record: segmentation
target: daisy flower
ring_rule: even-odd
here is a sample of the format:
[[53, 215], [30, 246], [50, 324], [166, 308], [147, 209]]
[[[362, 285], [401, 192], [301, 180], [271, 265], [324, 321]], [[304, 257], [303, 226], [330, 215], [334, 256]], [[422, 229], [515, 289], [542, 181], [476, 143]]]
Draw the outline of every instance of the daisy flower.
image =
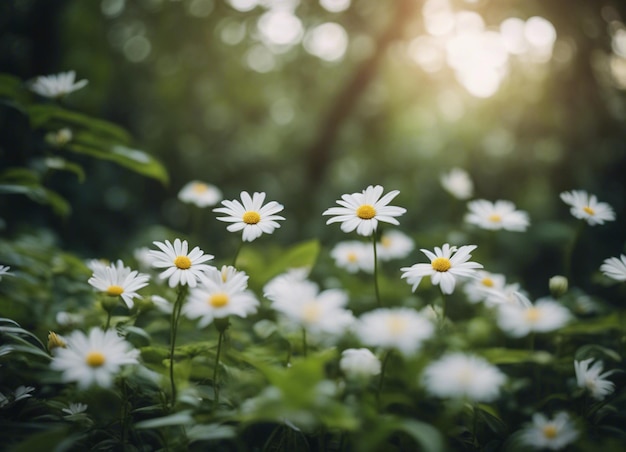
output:
[[419, 285], [423, 277], [430, 276], [433, 285], [439, 285], [442, 293], [447, 294], [453, 293], [456, 283], [456, 277], [471, 277], [475, 275], [476, 269], [484, 267], [480, 264], [475, 262], [468, 262], [471, 257], [471, 252], [478, 247], [474, 245], [461, 246], [459, 249], [446, 243], [441, 248], [435, 247], [434, 253], [425, 249], [420, 250], [431, 260], [431, 264], [423, 264], [419, 263], [409, 267], [400, 268], [403, 271], [402, 278], [406, 278], [408, 283], [413, 285], [412, 290], [414, 291]]
[[484, 300], [485, 304], [489, 306], [493, 306], [511, 304], [521, 306], [532, 306], [532, 304], [524, 294], [518, 283], [514, 283], [510, 284], [506, 284], [501, 288], [494, 287], [489, 289], [485, 288], [485, 292], [486, 296]]
[[492, 291], [497, 291], [505, 289], [505, 275], [492, 273], [482, 270], [478, 270], [476, 273], [476, 277], [467, 281], [463, 288], [464, 291], [471, 303], [475, 303], [482, 302], [488, 299]]
[[277, 220], [285, 220], [285, 218], [276, 214], [285, 208], [274, 200], [263, 206], [266, 194], [263, 192], [254, 192], [252, 198], [246, 191], [242, 191], [240, 195], [241, 201], [235, 200], [230, 201], [226, 200], [222, 201], [223, 207], [212, 209], [215, 212], [229, 215], [225, 217], [217, 217], [218, 220], [231, 223], [226, 229], [230, 232], [242, 231], [242, 240], [251, 242], [265, 233], [270, 235], [275, 229], [281, 227]]
[[413, 250], [415, 246], [413, 240], [405, 234], [397, 230], [384, 230], [381, 236], [380, 241], [377, 245], [377, 257], [383, 261], [388, 261], [394, 259], [401, 259], [407, 257]]
[[178, 199], [183, 202], [197, 205], [195, 206], [202, 207], [213, 206], [223, 199], [222, 193], [216, 186], [195, 180], [187, 183], [178, 193]]
[[146, 247], [141, 247], [133, 250], [133, 255], [140, 269], [148, 270], [152, 268], [152, 262], [153, 260], [150, 248]]
[[110, 265], [110, 261], [103, 259], [90, 259], [85, 262], [85, 264], [92, 272], [101, 271], [102, 271]]
[[604, 275], [615, 280], [620, 281], [626, 281], [626, 256], [622, 254], [619, 258], [615, 257], [607, 258], [601, 266], [600, 269]]
[[560, 412], [552, 419], [548, 419], [543, 413], [535, 413], [532, 418], [532, 423], [530, 423], [518, 433], [519, 440], [526, 445], [538, 449], [545, 449], [558, 450], [563, 448], [577, 439], [579, 434], [566, 412]]
[[336, 266], [344, 269], [351, 273], [355, 273], [359, 271], [363, 271], [369, 273], [373, 273], [375, 263], [373, 250], [371, 245], [358, 241], [346, 241], [336, 244], [330, 252], [331, 257], [334, 259]]
[[88, 80], [82, 80], [75, 82], [75, 71], [69, 71], [64, 73], [60, 73], [55, 75], [41, 76], [37, 77], [30, 85], [30, 89], [39, 95], [50, 98], [59, 98], [82, 88], [88, 84]]
[[440, 176], [440, 182], [443, 188], [453, 196], [458, 199], [463, 200], [471, 198], [473, 194], [473, 183], [468, 173], [464, 170], [460, 168], [452, 168], [449, 172], [445, 173]]
[[144, 287], [148, 284], [149, 279], [148, 275], [141, 274], [136, 271], [131, 271], [130, 267], [125, 267], [122, 261], [118, 260], [116, 264], [111, 264], [103, 268], [96, 266], [93, 275], [87, 282], [103, 294], [113, 297], [120, 297], [130, 310], [133, 306], [133, 298], [139, 297], [138, 290]]
[[381, 370], [381, 362], [368, 348], [353, 349], [347, 349], [342, 352], [339, 366], [342, 371], [348, 378], [359, 379], [366, 378], [380, 374]]
[[615, 214], [612, 208], [608, 203], [598, 202], [596, 195], [591, 195], [583, 190], [575, 190], [568, 192], [564, 192], [559, 195], [562, 201], [571, 206], [570, 213], [576, 218], [585, 220], [590, 225], [602, 224], [606, 221], [611, 221], [615, 220]]
[[99, 328], [92, 328], [87, 336], [82, 331], [75, 331], [66, 337], [67, 344], [65, 348], [57, 348], [51, 362], [51, 368], [61, 372], [63, 381], [67, 382], [76, 381], [79, 388], [84, 389], [94, 385], [106, 388], [111, 386], [116, 375], [124, 365], [138, 364], [139, 351], [135, 349], [113, 330], [104, 331]]
[[0, 280], [1, 280], [3, 276], [13, 276], [13, 274], [9, 272], [10, 268], [10, 266], [6, 266], [0, 265]]
[[399, 225], [399, 222], [394, 218], [402, 215], [407, 211], [404, 208], [388, 205], [400, 192], [396, 190], [390, 192], [381, 198], [384, 189], [381, 185], [372, 186], [370, 185], [360, 193], [346, 194], [342, 195], [342, 199], [335, 201], [342, 207], [332, 207], [323, 212], [323, 215], [335, 215], [327, 220], [326, 224], [340, 222], [342, 231], [347, 233], [356, 230], [357, 234], [364, 236], [370, 236], [376, 230], [379, 221]]
[[355, 326], [355, 332], [361, 342], [365, 345], [390, 349], [396, 349], [406, 355], [412, 355], [421, 348], [422, 342], [432, 337], [435, 329], [432, 323], [423, 316], [412, 309], [406, 308], [379, 308], [361, 315]]
[[610, 371], [601, 374], [603, 367], [602, 361], [596, 361], [590, 368], [589, 365], [593, 362], [593, 358], [591, 358], [586, 360], [574, 362], [577, 385], [581, 388], [589, 391], [592, 397], [597, 400], [601, 400], [614, 391], [615, 387], [614, 383], [605, 379], [608, 376], [614, 372]]
[[338, 289], [332, 289], [320, 291], [318, 285], [307, 280], [296, 282], [273, 293], [271, 307], [281, 315], [289, 327], [298, 326], [318, 337], [323, 335], [338, 336], [344, 333], [348, 326], [352, 324], [354, 320], [351, 311], [344, 309], [348, 301], [347, 293]]
[[83, 413], [87, 410], [88, 406], [87, 404], [79, 403], [70, 403], [67, 408], [63, 408], [60, 410], [68, 416], [74, 416]]
[[263, 288], [263, 295], [271, 301], [275, 301], [285, 297], [289, 297], [292, 293], [291, 289], [293, 285], [302, 284], [308, 284], [316, 288], [316, 284], [311, 281], [307, 280], [309, 269], [305, 268], [294, 268], [271, 279]]
[[466, 399], [475, 402], [489, 402], [494, 400], [499, 396], [500, 390], [506, 379], [505, 375], [496, 367], [484, 359], [476, 356], [459, 353], [450, 353], [427, 366], [422, 376], [422, 381], [428, 393], [434, 396], [443, 398]]
[[226, 280], [223, 279], [223, 272], [215, 268], [210, 268], [205, 274], [200, 276], [200, 282], [198, 286], [191, 289], [187, 302], [183, 309], [183, 313], [190, 319], [199, 319], [198, 326], [202, 328], [210, 324], [216, 319], [221, 319], [233, 315], [245, 318], [249, 314], [256, 313], [259, 302], [253, 293], [247, 289], [248, 276], [243, 272], [238, 272]]
[[464, 218], [466, 222], [487, 230], [492, 230], [525, 231], [529, 225], [529, 220], [528, 215], [525, 211], [516, 210], [515, 205], [509, 201], [499, 200], [494, 203], [483, 199], [470, 201], [467, 205], [469, 211]]
[[212, 267], [203, 263], [213, 259], [214, 255], [204, 254], [200, 247], [196, 247], [189, 253], [187, 240], [182, 241], [176, 238], [173, 245], [167, 239], [164, 243], [156, 241], [152, 242], [162, 251], [151, 250], [151, 255], [153, 259], [152, 266], [158, 268], [167, 268], [158, 276], [162, 279], [169, 278], [168, 284], [172, 288], [178, 285], [187, 285], [190, 287], [196, 287], [198, 278]]
[[543, 333], [553, 331], [562, 327], [570, 321], [572, 317], [570, 311], [554, 300], [548, 297], [537, 300], [534, 305], [524, 296], [518, 292], [516, 296], [520, 299], [520, 303], [516, 304], [504, 304], [499, 306], [497, 321], [498, 325], [503, 332], [513, 337], [522, 337], [531, 333]]

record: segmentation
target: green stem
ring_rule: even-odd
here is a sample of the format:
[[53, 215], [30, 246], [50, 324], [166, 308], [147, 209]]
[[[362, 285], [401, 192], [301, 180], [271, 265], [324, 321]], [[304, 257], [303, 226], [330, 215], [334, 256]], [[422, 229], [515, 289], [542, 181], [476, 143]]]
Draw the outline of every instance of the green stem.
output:
[[219, 397], [220, 391], [219, 393], [218, 376], [218, 371], [220, 359], [222, 344], [224, 336], [224, 331], [220, 330], [219, 334], [216, 357], [214, 366], [213, 375], [213, 385], [215, 397], [214, 400], [214, 409], [218, 408], [219, 402]]
[[304, 357], [308, 356], [307, 355], [308, 350], [307, 341], [306, 329], [304, 327], [302, 330], [302, 335], [303, 353]]
[[109, 329], [111, 320], [112, 314], [111, 310], [107, 310], [107, 317], [104, 329], [104, 331], [107, 331]]
[[236, 263], [238, 258], [238, 256], [243, 246], [243, 238], [239, 243], [239, 244], [236, 250], [233, 258], [232, 265], [234, 267], [236, 267]]
[[287, 342], [287, 352], [286, 363], [286, 367], [291, 367], [292, 348], [291, 342], [288, 339]]
[[575, 249], [581, 236], [586, 224], [585, 220], [580, 220], [573, 237], [569, 245], [566, 249], [564, 255], [564, 275], [567, 279], [571, 281], [573, 264], [573, 258]]
[[378, 270], [377, 247], [377, 235], [375, 230], [372, 234], [372, 238], [374, 258], [374, 278], [375, 292], [377, 304], [378, 307], [382, 307], [382, 305], [379, 288], [378, 279]]
[[376, 396], [377, 404], [379, 411], [380, 409], [380, 398], [383, 386], [384, 378], [386, 370], [390, 355], [391, 355], [391, 350], [388, 350], [385, 354], [381, 367], [381, 372], [378, 384]]
[[445, 324], [446, 314], [446, 300], [447, 302], [446, 296], [442, 290], [440, 288], [441, 298], [441, 308], [440, 324], [440, 328], [443, 328]]
[[183, 301], [187, 291], [187, 286], [179, 286], [177, 297], [173, 307], [171, 324], [170, 329], [170, 365], [169, 372], [171, 388], [171, 393], [172, 409], [176, 402], [176, 388], [174, 376], [174, 367], [175, 347], [178, 327]]

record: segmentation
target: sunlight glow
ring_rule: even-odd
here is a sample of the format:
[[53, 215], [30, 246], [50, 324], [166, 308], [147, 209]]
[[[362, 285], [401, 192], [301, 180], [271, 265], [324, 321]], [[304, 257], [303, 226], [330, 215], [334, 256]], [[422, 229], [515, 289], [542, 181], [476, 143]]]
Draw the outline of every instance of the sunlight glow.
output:
[[343, 57], [347, 49], [348, 43], [348, 36], [346, 31], [341, 25], [331, 22], [327, 22], [315, 27], [308, 32], [304, 41], [304, 46], [307, 52], [327, 61], [338, 61]]
[[290, 12], [285, 10], [270, 10], [262, 15], [258, 20], [257, 27], [261, 35], [262, 40], [271, 47], [276, 52], [286, 51], [290, 47], [299, 42], [303, 34], [303, 27], [300, 19]]

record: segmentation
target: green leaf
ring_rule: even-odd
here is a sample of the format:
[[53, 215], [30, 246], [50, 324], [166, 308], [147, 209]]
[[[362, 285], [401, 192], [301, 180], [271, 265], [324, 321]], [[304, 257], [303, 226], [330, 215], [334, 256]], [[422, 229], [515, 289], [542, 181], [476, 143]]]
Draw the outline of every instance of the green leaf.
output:
[[254, 273], [257, 281], [264, 283], [274, 277], [291, 269], [300, 268], [305, 268], [310, 269], [315, 265], [320, 249], [320, 245], [318, 240], [314, 239], [299, 243], [280, 253], [268, 259], [260, 253], [248, 247], [244, 247], [238, 257], [238, 262], [241, 267], [250, 270], [250, 273]]
[[191, 414], [191, 410], [186, 410], [174, 414], [158, 418], [141, 421], [135, 424], [136, 429], [145, 429], [158, 428], [170, 426], [185, 425], [194, 424], [194, 419]]
[[66, 216], [71, 212], [71, 208], [68, 202], [57, 193], [42, 186], [38, 174], [25, 168], [9, 168], [0, 175], [0, 194], [21, 194], [38, 203], [50, 205], [56, 214], [62, 216]]
[[6, 74], [0, 74], [0, 98], [5, 98], [13, 100], [19, 103], [25, 102], [29, 96], [28, 92], [25, 88], [24, 84], [19, 78]]
[[395, 432], [403, 432], [407, 434], [420, 446], [419, 450], [426, 452], [440, 452], [445, 450], [444, 440], [442, 434], [432, 425], [412, 419], [403, 419], [391, 416], [382, 416], [377, 418], [375, 426], [364, 431], [357, 443], [358, 450], [366, 452], [373, 451], [385, 450], [384, 441]]
[[588, 334], [602, 334], [612, 329], [620, 329], [621, 327], [618, 314], [613, 312], [612, 314], [592, 319], [585, 319], [561, 328], [558, 332], [565, 335]]
[[63, 451], [70, 450], [74, 443], [80, 439], [81, 435], [68, 435], [71, 427], [65, 426], [47, 430], [33, 434], [27, 439], [11, 449], [12, 452], [22, 452], [45, 451], [61, 452]]
[[478, 404], [475, 406], [476, 414], [474, 415], [478, 415], [492, 431], [501, 436], [505, 436], [508, 432], [508, 428], [507, 424], [503, 421], [497, 412], [494, 408], [488, 405], [482, 404]]
[[541, 364], [545, 364], [552, 361], [553, 357], [550, 353], [543, 351], [535, 351], [514, 349], [502, 348], [490, 348], [477, 351], [489, 361], [494, 364], [513, 364], [533, 362]]
[[57, 170], [70, 172], [75, 174], [81, 183], [85, 181], [85, 176], [83, 168], [79, 165], [75, 163], [70, 162], [60, 157], [49, 157], [44, 160], [46, 167], [52, 170]]
[[190, 442], [234, 438], [236, 434], [236, 431], [234, 427], [229, 425], [213, 424], [206, 425], [198, 424], [192, 426], [185, 431]]
[[577, 349], [575, 353], [574, 359], [579, 361], [584, 360], [589, 358], [604, 359], [608, 358], [616, 362], [620, 362], [621, 358], [620, 354], [609, 348], [602, 346], [598, 344], [587, 344]]

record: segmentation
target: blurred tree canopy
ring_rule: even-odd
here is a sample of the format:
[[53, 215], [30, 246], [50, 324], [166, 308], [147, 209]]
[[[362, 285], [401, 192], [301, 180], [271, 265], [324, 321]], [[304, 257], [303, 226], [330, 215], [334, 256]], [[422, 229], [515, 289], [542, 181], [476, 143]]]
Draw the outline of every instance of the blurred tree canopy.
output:
[[[359, 191], [371, 183], [402, 191], [396, 202], [409, 210], [401, 226], [418, 237], [418, 249], [439, 243], [419, 243], [419, 233], [436, 231], [441, 223], [455, 221], [461, 233], [462, 210], [440, 190], [439, 174], [456, 165], [468, 169], [474, 180], [478, 199], [510, 199], [531, 214], [534, 230], [530, 244], [512, 245], [512, 262], [533, 270], [545, 281], [543, 270], [558, 262], [555, 250], [543, 244], [567, 236], [553, 224], [571, 220], [567, 208], [557, 197], [562, 190], [586, 189], [613, 206], [619, 218], [624, 218], [626, 187], [626, 3], [619, 0], [351, 0], [10, 0], [0, 3], [0, 71], [26, 79], [73, 69], [90, 84], [66, 99], [66, 106], [116, 123], [130, 130], [136, 145], [162, 161], [171, 176], [167, 186], [110, 164], [83, 162], [88, 178], [82, 183], [64, 173], [48, 181], [70, 200], [75, 212], [65, 221], [23, 199], [2, 200], [2, 212], [12, 211], [9, 232], [27, 224], [53, 224], [65, 245], [86, 255], [114, 257], [148, 227], [159, 224], [185, 232], [191, 212], [175, 196], [188, 180], [199, 179], [219, 186], [230, 200], [242, 191], [264, 191], [284, 205], [288, 220], [275, 239], [286, 243], [317, 236], [324, 239], [338, 231], [325, 228], [321, 212], [343, 193]], [[616, 223], [605, 226], [601, 242], [588, 238], [579, 253], [592, 251], [603, 258], [623, 251], [626, 231]], [[0, 146], [3, 162], [24, 162], [30, 150], [19, 143], [5, 114]]]

